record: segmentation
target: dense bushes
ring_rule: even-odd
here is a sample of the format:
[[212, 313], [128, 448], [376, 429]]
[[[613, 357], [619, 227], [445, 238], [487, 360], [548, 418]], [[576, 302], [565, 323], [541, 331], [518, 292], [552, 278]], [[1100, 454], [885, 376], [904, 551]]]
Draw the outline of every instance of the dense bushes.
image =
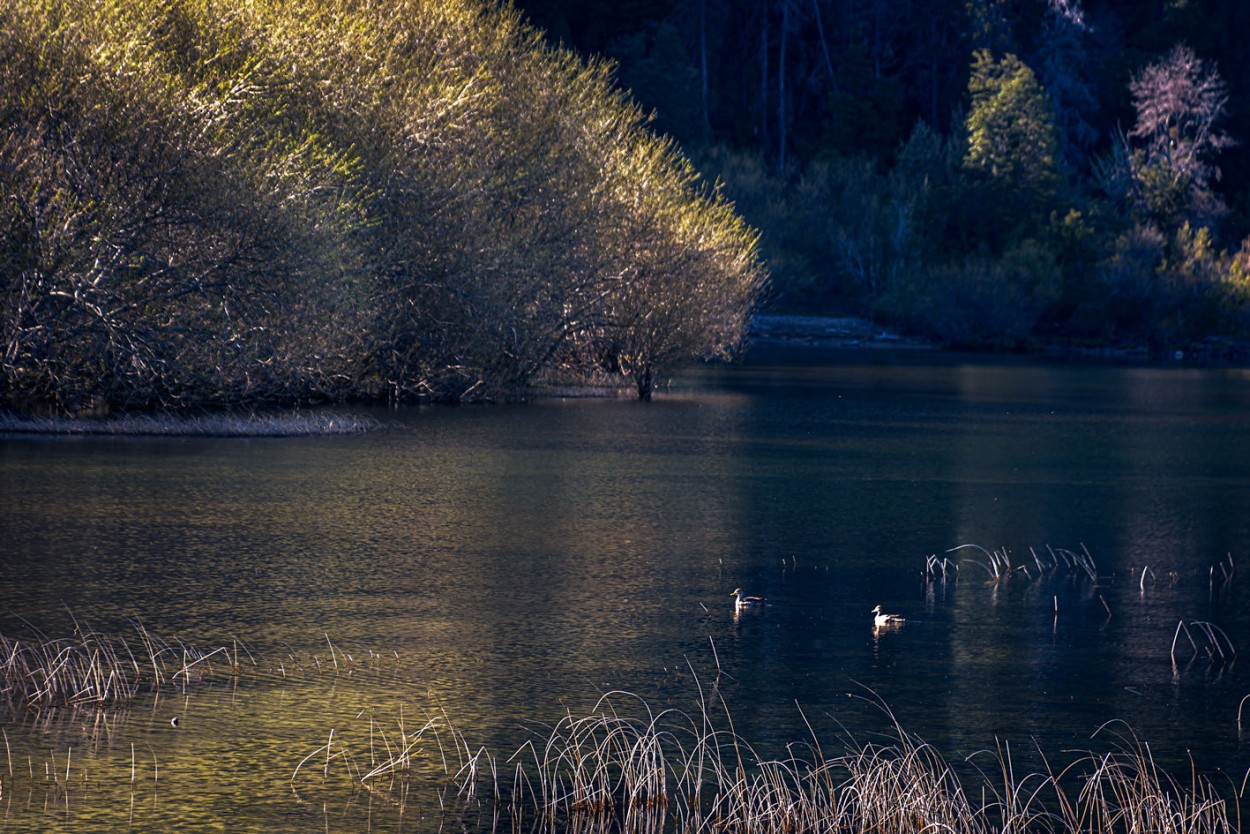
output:
[[71, 411], [375, 397], [457, 399], [507, 396], [554, 373], [576, 378], [605, 371], [629, 374], [646, 396], [655, 375], [686, 359], [732, 354], [765, 281], [753, 233], [719, 194], [706, 188], [674, 147], [645, 130], [639, 108], [613, 86], [609, 67], [550, 48], [510, 10], [479, 2], [308, 0], [293, 3], [222, 0], [21, 0], [0, 10], [0, 116], [7, 130], [0, 151], [0, 331], [3, 335], [3, 400], [11, 406]]

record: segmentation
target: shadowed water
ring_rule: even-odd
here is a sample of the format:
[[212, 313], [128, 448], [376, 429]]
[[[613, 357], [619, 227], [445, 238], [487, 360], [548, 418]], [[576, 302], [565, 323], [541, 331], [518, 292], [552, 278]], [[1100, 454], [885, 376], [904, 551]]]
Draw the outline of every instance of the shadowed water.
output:
[[[772, 754], [816, 731], [870, 741], [889, 728], [873, 693], [912, 731], [955, 760], [1004, 742], [1027, 763], [1034, 744], [1051, 757], [1068, 750], [1111, 749], [1131, 729], [1169, 769], [1225, 773], [1239, 784], [1250, 762], [1250, 743], [1237, 727], [1238, 706], [1250, 689], [1243, 661], [1215, 662], [1177, 634], [1178, 621], [1214, 623], [1250, 655], [1250, 376], [1245, 371], [1057, 366], [932, 355], [857, 354], [818, 358], [757, 354], [745, 366], [699, 369], [646, 405], [618, 399], [376, 412], [387, 427], [365, 435], [294, 439], [0, 438], [0, 631], [7, 636], [68, 636], [75, 627], [131, 634], [136, 620], [161, 637], [252, 652], [261, 671], [180, 695], [173, 687], [125, 709], [6, 714], [0, 830], [233, 830], [414, 830], [428, 824], [366, 794], [347, 809], [292, 789], [292, 771], [329, 736], [442, 708], [466, 736], [505, 758], [542, 723], [591, 707], [602, 692], [628, 689], [656, 708], [694, 709], [699, 687], [715, 681], [740, 734]], [[1046, 571], [1048, 545], [1092, 555], [1098, 578], [1068, 567]], [[1013, 575], [994, 582], [986, 555], [961, 543], [1008, 549]], [[930, 554], [960, 559], [958, 577], [922, 579]], [[874, 632], [869, 611], [877, 603], [908, 618], [902, 627]], [[735, 618], [730, 592], [738, 586], [770, 603]]]

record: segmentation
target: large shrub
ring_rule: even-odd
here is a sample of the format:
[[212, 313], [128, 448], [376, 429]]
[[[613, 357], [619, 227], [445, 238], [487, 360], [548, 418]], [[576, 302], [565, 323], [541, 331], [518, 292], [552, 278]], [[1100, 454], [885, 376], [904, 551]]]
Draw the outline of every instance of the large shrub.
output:
[[20, 0], [0, 11], [0, 113], [9, 132], [1, 148], [0, 332], [4, 343], [3, 399], [12, 405], [76, 411], [91, 407], [157, 407], [356, 397], [459, 399], [507, 395], [529, 384], [572, 355], [601, 367], [607, 345], [626, 345], [615, 365], [639, 382], [690, 358], [732, 354], [766, 278], [753, 234], [718, 193], [705, 188], [673, 145], [647, 131], [638, 107], [612, 84], [610, 68], [551, 48], [511, 10], [475, 0], [397, 0], [382, 4], [341, 0], [138, 0], [132, 3]]

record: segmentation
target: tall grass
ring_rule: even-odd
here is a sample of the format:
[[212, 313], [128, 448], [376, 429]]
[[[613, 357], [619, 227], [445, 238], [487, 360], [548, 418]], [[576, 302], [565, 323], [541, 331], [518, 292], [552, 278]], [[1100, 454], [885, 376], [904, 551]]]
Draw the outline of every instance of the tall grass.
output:
[[399, 655], [391, 656], [368, 649], [352, 652], [336, 645], [325, 636], [327, 655], [289, 648], [284, 657], [258, 658], [246, 644], [235, 638], [229, 643], [207, 648], [161, 637], [136, 620], [129, 634], [103, 634], [77, 622], [72, 636], [53, 638], [34, 628], [26, 638], [0, 634], [0, 709], [99, 706], [130, 703], [143, 692], [157, 692], [167, 689], [182, 692], [226, 678], [250, 677], [259, 680], [286, 680], [294, 678], [349, 677], [360, 671], [391, 675]]
[[221, 646], [208, 650], [159, 637], [135, 620], [133, 636], [104, 635], [79, 625], [70, 638], [50, 638], [38, 632], [29, 639], [0, 636], [0, 698], [11, 706], [51, 707], [128, 702], [145, 689], [158, 690], [168, 687], [182, 690], [213, 677], [216, 666], [238, 669], [238, 648], [232, 658], [229, 646]]
[[[905, 731], [882, 704], [894, 727], [886, 743], [860, 744], [848, 735], [829, 745], [816, 736], [787, 745], [784, 757], [764, 757], [732, 729], [732, 717], [721, 699], [701, 700], [697, 712], [655, 711], [635, 694], [614, 691], [583, 715], [568, 712], [500, 763], [483, 748], [474, 749], [442, 713], [411, 733], [398, 730], [381, 745], [374, 719], [370, 718], [367, 756], [340, 735], [308, 754], [291, 775], [293, 789], [345, 775], [372, 793], [384, 795], [401, 807], [432, 791], [444, 813], [477, 810], [490, 828], [546, 832], [749, 832], [756, 834], [815, 832], [930, 834], [1137, 832], [1229, 834], [1240, 830], [1240, 791], [1235, 785], [1222, 792], [1194, 770], [1182, 781], [1160, 770], [1147, 745], [1123, 733], [1112, 752], [1079, 754], [1058, 770], [1043, 755], [1041, 769], [1019, 772], [1005, 743], [962, 762], [950, 762], [933, 747]], [[351, 763], [332, 772], [336, 761]]]
[[[1036, 750], [1039, 767], [1019, 768], [1006, 742], [963, 760], [948, 760], [938, 749], [905, 730], [884, 702], [876, 701], [891, 729], [881, 740], [863, 744], [844, 728], [824, 739], [803, 714], [808, 735], [785, 745], [782, 755], [765, 754], [736, 730], [733, 714], [716, 686], [706, 692], [700, 684], [694, 710], [657, 710], [636, 694], [620, 691], [605, 694], [586, 712], [567, 711], [551, 725], [537, 725], [530, 738], [505, 757], [469, 740], [443, 708], [414, 720], [402, 713], [390, 724], [362, 712], [363, 725], [329, 729], [323, 742], [299, 757], [289, 781], [296, 800], [345, 784], [398, 809], [465, 821], [476, 813], [476, 829], [582, 834], [616, 832], [796, 834], [803, 832], [898, 834], [1097, 833], [1232, 834], [1241, 830], [1241, 802], [1247, 783], [1214, 783], [1192, 764], [1182, 778], [1164, 771], [1149, 748], [1119, 723], [1104, 725], [1094, 736], [1110, 740], [1110, 752], [1065, 753], [1066, 763], [1057, 766]], [[285, 659], [275, 667], [259, 660], [237, 642], [206, 650], [160, 638], [136, 621], [131, 637], [108, 637], [79, 625], [70, 639], [0, 637], [0, 694], [11, 708], [97, 705], [129, 701], [142, 691], [187, 688], [247, 669], [287, 677]], [[385, 656], [348, 652], [325, 637], [329, 657], [289, 653], [292, 670], [337, 675], [385, 667]], [[64, 762], [50, 761], [44, 768], [54, 783], [68, 785], [72, 766], [69, 751]], [[15, 775], [5, 735], [8, 773]]]

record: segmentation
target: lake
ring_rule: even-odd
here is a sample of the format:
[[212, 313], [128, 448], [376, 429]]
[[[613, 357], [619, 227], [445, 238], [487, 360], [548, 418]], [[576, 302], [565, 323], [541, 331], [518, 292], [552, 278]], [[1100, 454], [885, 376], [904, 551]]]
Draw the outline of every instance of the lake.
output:
[[[434, 716], [452, 723], [473, 750], [485, 745], [500, 763], [565, 715], [585, 713], [610, 691], [634, 693], [653, 710], [697, 711], [701, 693], [764, 756], [817, 734], [823, 742], [889, 743], [891, 718], [958, 764], [981, 751], [1009, 748], [1022, 766], [1142, 742], [1162, 766], [1188, 780], [1189, 766], [1238, 787], [1250, 766], [1250, 742], [1237, 723], [1250, 678], [1234, 650], [1250, 653], [1250, 378], [1245, 369], [1096, 366], [888, 350], [819, 354], [760, 350], [742, 365], [701, 367], [680, 376], [650, 404], [624, 400], [540, 400], [524, 405], [415, 408], [369, 412], [383, 427], [361, 435], [280, 439], [0, 437], [0, 635], [29, 642], [84, 633], [160, 636], [175, 651], [220, 649], [214, 674], [188, 688], [172, 681], [124, 706], [4, 710], [0, 831], [384, 831], [438, 829], [437, 795], [409, 804], [353, 786], [376, 752]], [[738, 586], [769, 604], [737, 615], [730, 593]], [[879, 603], [908, 622], [874, 630], [870, 610]], [[931, 556], [956, 560], [945, 576], [925, 577]], [[411, 764], [420, 775], [446, 750]]]

